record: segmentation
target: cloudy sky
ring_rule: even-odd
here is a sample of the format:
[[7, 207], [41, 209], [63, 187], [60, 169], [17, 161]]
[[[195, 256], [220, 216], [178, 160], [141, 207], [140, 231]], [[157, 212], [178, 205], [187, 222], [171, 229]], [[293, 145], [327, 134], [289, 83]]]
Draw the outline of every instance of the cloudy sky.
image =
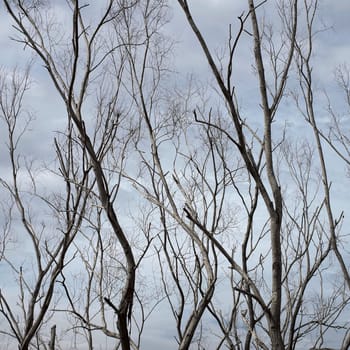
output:
[[[336, 66], [347, 63], [350, 51], [348, 40], [349, 24], [348, 16], [350, 5], [348, 1], [342, 0], [335, 2], [331, 0], [322, 0], [319, 6], [319, 13], [316, 26], [322, 31], [315, 38], [315, 52], [314, 65], [315, 75], [317, 79], [316, 83], [319, 88], [334, 87], [334, 71]], [[192, 0], [189, 4], [193, 10], [194, 18], [207, 41], [212, 52], [218, 56], [225, 52], [229, 25], [232, 25], [233, 35], [238, 29], [239, 22], [236, 17], [248, 12], [246, 1], [240, 0], [233, 3], [229, 0], [206, 1], [204, 6], [202, 0]], [[173, 58], [174, 70], [180, 73], [179, 80], [193, 73], [201, 82], [206, 82], [212, 78], [206, 61], [199, 45], [189, 27], [182, 11], [175, 1], [169, 1], [170, 9], [169, 21], [164, 30], [175, 42]], [[2, 50], [0, 61], [2, 67], [9, 70], [22, 65], [31, 58], [31, 53], [21, 45], [10, 40], [15, 34], [12, 23], [2, 4], [1, 7], [1, 22], [0, 43]], [[242, 108], [248, 107], [252, 92], [255, 87], [252, 83], [252, 49], [246, 39], [247, 35], [243, 36], [237, 51], [237, 64], [235, 68], [235, 79]], [[32, 70], [33, 88], [30, 93], [31, 106], [35, 112], [42, 113], [47, 105], [54, 105], [58, 107], [60, 103], [42, 65], [37, 61]], [[273, 11], [274, 1], [269, 1], [259, 11], [265, 15], [267, 19], [271, 21], [271, 15], [269, 11]], [[63, 1], [53, 1], [57, 9], [57, 18], [64, 17], [65, 6]], [[54, 124], [56, 119], [55, 115], [49, 119], [53, 130], [56, 130]], [[330, 89], [332, 94], [336, 94], [340, 89]], [[56, 113], [58, 108], [50, 109], [50, 113]], [[61, 120], [61, 115], [57, 114], [57, 118]]]
[[[334, 80], [335, 67], [345, 64], [350, 65], [350, 0], [321, 0], [317, 25], [321, 32], [315, 38], [314, 58], [315, 84], [319, 90], [327, 89], [328, 93], [332, 100], [342, 108], [341, 92]], [[64, 107], [47, 76], [46, 72], [40, 62], [35, 61], [32, 70], [32, 86], [25, 97], [26, 108], [37, 116], [31, 125], [29, 133], [24, 136], [21, 152], [30, 158], [45, 160], [51, 158], [53, 134], [65, 123], [65, 114]], [[175, 43], [171, 60], [177, 81], [177, 85], [181, 86], [191, 74], [204, 85], [212, 83], [212, 76], [200, 47], [189, 27], [182, 11], [175, 0], [169, 0], [170, 9], [169, 22], [163, 30]], [[238, 29], [238, 16], [247, 12], [247, 2], [242, 0], [189, 0], [195, 20], [207, 41], [212, 52], [217, 53], [217, 56], [224, 55], [227, 42], [229, 25], [232, 25], [233, 33]], [[245, 34], [238, 46], [235, 71], [238, 99], [243, 111], [249, 116], [255, 113], [251, 106], [256, 106], [257, 86], [254, 82], [254, 73], [252, 69], [252, 48], [249, 43], [249, 35]], [[10, 39], [14, 34], [11, 20], [2, 4], [0, 4], [0, 65], [3, 72], [9, 72], [16, 67], [20, 70], [31, 57], [29, 50]], [[145, 340], [145, 349], [152, 349], [156, 344], [164, 349], [174, 347], [174, 338], [169, 340], [173, 325], [167, 325], [167, 312], [160, 307], [160, 312], [152, 318]], [[330, 155], [330, 174], [332, 178], [335, 208], [346, 208], [349, 195], [344, 176], [344, 166]], [[288, 121], [290, 135], [297, 137], [302, 136], [308, 132], [300, 128], [304, 123], [290, 114], [291, 108], [284, 106], [285, 114], [280, 122], [281, 129]], [[0, 128], [0, 177], [4, 178], [9, 170], [7, 161], [5, 129]], [[273, 5], [275, 1], [270, 0], [258, 10], [273, 24], [274, 19]], [[64, 24], [65, 0], [56, 0], [57, 14]], [[323, 106], [320, 110], [320, 121], [326, 125], [328, 120]], [[49, 186], [54, 186], [49, 177], [45, 180]], [[4, 215], [0, 219], [4, 221]]]

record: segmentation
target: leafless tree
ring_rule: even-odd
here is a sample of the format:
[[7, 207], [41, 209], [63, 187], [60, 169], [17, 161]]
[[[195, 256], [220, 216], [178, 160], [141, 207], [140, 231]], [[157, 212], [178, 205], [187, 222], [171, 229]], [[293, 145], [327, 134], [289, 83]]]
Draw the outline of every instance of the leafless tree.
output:
[[[173, 73], [170, 59], [174, 43], [162, 30], [170, 19], [166, 0], [107, 1], [103, 4], [83, 4], [76, 0], [65, 2], [65, 29], [60, 26], [49, 3], [3, 0], [4, 5], [15, 24], [15, 41], [31, 49], [40, 60], [64, 105], [67, 116], [64, 127], [53, 140], [55, 163], [46, 167], [61, 185], [49, 194], [40, 189], [46, 188], [32, 165], [18, 157], [18, 145], [27, 126], [19, 126], [24, 94], [28, 87], [28, 74], [13, 76], [12, 90], [2, 89], [2, 117], [7, 127], [11, 175], [1, 181], [8, 194], [8, 205], [2, 204], [10, 219], [4, 221], [0, 262], [7, 264], [18, 277], [18, 292], [24, 328], [16, 315], [17, 309], [3, 292], [0, 297], [2, 314], [9, 327], [5, 332], [16, 339], [21, 349], [64, 347], [66, 343], [59, 336], [59, 324], [51, 328], [51, 337], [45, 325], [59, 315], [67, 316], [69, 325], [64, 331], [82, 341], [85, 348], [94, 349], [101, 334], [119, 349], [141, 349], [147, 322], [160, 305], [167, 309], [174, 325], [176, 348], [281, 349], [293, 350], [300, 346], [325, 347], [330, 334], [339, 331], [342, 350], [349, 346], [349, 322], [344, 316], [349, 308], [349, 274], [342, 238], [343, 213], [335, 211], [331, 197], [331, 182], [324, 148], [326, 143], [348, 164], [348, 139], [334, 111], [328, 107], [333, 125], [329, 131], [322, 130], [317, 121], [312, 64], [312, 53], [318, 2], [291, 0], [258, 3], [248, 0], [247, 10], [229, 25], [222, 56], [214, 55], [212, 45], [200, 28], [191, 1], [179, 0], [175, 3], [201, 47], [212, 77], [209, 83], [193, 79], [181, 90], [172, 81]], [[34, 280], [9, 256], [16, 209], [31, 242], [37, 267]], [[313, 132], [314, 140], [299, 138], [285, 126], [284, 103], [292, 109]], [[254, 71], [246, 77], [255, 88], [251, 96], [244, 97], [246, 83], [237, 78], [241, 58], [240, 45], [249, 46], [252, 56], [242, 58], [250, 63]], [[51, 210], [51, 224], [40, 226], [30, 207], [30, 197], [43, 203], [37, 210]], [[338, 80], [348, 98], [347, 70], [337, 70]], [[328, 279], [335, 271], [334, 256], [343, 275], [330, 286]], [[18, 181], [24, 169], [29, 186]], [[59, 227], [60, 235], [53, 235], [48, 228]], [[245, 110], [245, 102], [254, 113]], [[40, 306], [39, 314], [32, 309]]]
[[[214, 76], [217, 86], [227, 107], [227, 111], [232, 121], [232, 132], [225, 125], [224, 129], [217, 121], [211, 121], [210, 116], [198, 118], [195, 111], [195, 120], [207, 127], [217, 130], [236, 147], [249, 174], [263, 200], [268, 215], [271, 251], [270, 260], [271, 265], [270, 298], [267, 299], [259, 294], [255, 279], [249, 278], [243, 269], [247, 261], [243, 261], [241, 268], [235, 261], [231, 266], [238, 271], [249, 286], [256, 288], [249, 292], [259, 303], [268, 326], [267, 333], [271, 340], [271, 349], [293, 348], [299, 336], [295, 324], [296, 319], [300, 316], [301, 298], [312, 277], [318, 271], [331, 250], [335, 252], [346, 281], [348, 277], [346, 265], [337, 246], [336, 230], [342, 218], [334, 219], [329, 196], [329, 185], [318, 133], [315, 127], [316, 147], [319, 153], [325, 197], [321, 199], [322, 206], [312, 215], [317, 221], [317, 227], [310, 222], [306, 228], [316, 230], [320, 241], [315, 250], [305, 240], [302, 250], [304, 254], [295, 254], [297, 265], [291, 262], [284, 230], [284, 220], [289, 227], [290, 219], [295, 226], [297, 214], [292, 215], [287, 211], [289, 218], [283, 219], [283, 203], [285, 199], [282, 192], [283, 180], [278, 176], [279, 160], [277, 156], [279, 145], [284, 143], [283, 138], [279, 141], [273, 134], [272, 122], [277, 119], [280, 103], [284, 100], [288, 76], [292, 66], [294, 54], [301, 56], [302, 63], [297, 67], [302, 77], [301, 87], [304, 94], [309, 121], [313, 112], [311, 79], [307, 72], [312, 73], [307, 63], [311, 56], [300, 49], [297, 33], [297, 24], [301, 17], [297, 1], [282, 2], [278, 10], [283, 38], [281, 41], [276, 40], [273, 29], [265, 19], [263, 23], [259, 22], [257, 13], [264, 2], [257, 4], [249, 0], [249, 13], [239, 17], [241, 27], [234, 38], [230, 30], [229, 43], [228, 62], [225, 66], [213, 56], [207, 42], [196, 23], [188, 1], [178, 1], [194, 34], [197, 38]], [[261, 136], [250, 126], [240, 112], [236, 97], [239, 86], [235, 86], [233, 71], [234, 64], [233, 60], [238, 41], [244, 31], [249, 32], [253, 40], [254, 65], [260, 91], [263, 131]], [[282, 289], [285, 285], [287, 295], [291, 296], [288, 282], [295, 265], [304, 266], [304, 262], [298, 261], [301, 255], [302, 259], [317, 252], [309, 271], [298, 285], [301, 289], [299, 297], [294, 294], [285, 306]], [[304, 2], [302, 10], [305, 16], [310, 51], [313, 36], [312, 23], [317, 7], [317, 2]], [[310, 179], [297, 177], [294, 171], [294, 160], [288, 162], [292, 176], [296, 179], [300, 189], [308, 185]], [[327, 214], [330, 234], [324, 233], [323, 204]], [[254, 151], [247, 139], [248, 134], [252, 134], [260, 149]], [[337, 311], [342, 310], [348, 304], [338, 300], [335, 307]], [[304, 196], [301, 203], [308, 203], [308, 193], [303, 190]], [[284, 311], [289, 309], [293, 310], [283, 322]], [[189, 217], [199, 228], [200, 224], [190, 213]], [[334, 292], [338, 295], [344, 296], [342, 288]], [[251, 312], [251, 322], [258, 318]], [[298, 173], [307, 172], [307, 168], [299, 169]], [[287, 230], [286, 237], [295, 237]], [[246, 22], [249, 18], [251, 23], [248, 30]], [[309, 216], [310, 207], [307, 206], [307, 212], [303, 214]], [[305, 234], [304, 228], [300, 228], [299, 232]], [[297, 161], [304, 168], [306, 163]], [[263, 346], [260, 338], [257, 346]], [[329, 324], [333, 324], [335, 319], [331, 318]], [[256, 332], [252, 329], [251, 334], [256, 336]], [[223, 252], [222, 246], [215, 244], [219, 248]], [[282, 253], [282, 249], [286, 249], [286, 254]], [[288, 332], [283, 331], [290, 327]], [[316, 125], [314, 120], [311, 124]], [[313, 235], [313, 231], [308, 231]]]
[[[7, 273], [15, 276], [18, 286], [18, 300], [3, 290], [0, 295], [0, 310], [7, 322], [8, 328], [4, 333], [16, 339], [21, 349], [28, 349], [32, 346], [40, 348], [42, 342], [40, 328], [50, 320], [49, 308], [55, 294], [55, 284], [64, 267], [72, 257], [70, 250], [71, 245], [79, 230], [82, 221], [92, 184], [89, 177], [89, 169], [79, 164], [79, 171], [71, 155], [77, 150], [72, 140], [72, 130], [69, 124], [64, 144], [55, 138], [55, 148], [57, 157], [59, 174], [52, 174], [49, 169], [40, 169], [39, 165], [20, 153], [22, 139], [28, 129], [33, 116], [22, 109], [24, 95], [29, 86], [29, 70], [22, 72], [16, 70], [11, 76], [2, 71], [0, 104], [3, 124], [7, 128], [9, 164], [8, 171], [1, 179], [1, 184], [7, 193], [9, 199], [10, 207], [8, 220], [14, 224], [18, 219], [22, 226], [17, 228], [19, 233], [11, 238], [14, 242], [13, 248], [3, 253], [2, 259], [9, 269]], [[43, 184], [47, 175], [51, 175], [56, 180], [61, 179], [66, 189], [65, 196], [55, 191], [46, 196]], [[12, 249], [17, 249], [22, 245], [29, 255], [28, 259], [19, 258]], [[15, 229], [6, 225], [5, 232]], [[53, 223], [45, 217], [52, 216]]]
[[[21, 1], [15, 2], [4, 1], [5, 7], [14, 20], [18, 34], [17, 40], [32, 49], [44, 63], [49, 75], [64, 103], [67, 111], [68, 123], [72, 132], [77, 133], [76, 138], [83, 149], [82, 156], [82, 165], [88, 169], [84, 172], [92, 169], [98, 197], [107, 217], [112, 231], [116, 236], [123, 250], [126, 262], [125, 281], [121, 297], [116, 307], [107, 297], [106, 300], [118, 315], [118, 328], [123, 349], [130, 348], [128, 326], [128, 322], [131, 318], [135, 280], [135, 262], [128, 238], [120, 225], [116, 211], [113, 205], [118, 189], [118, 184], [111, 186], [108, 181], [108, 175], [104, 170], [103, 163], [106, 159], [106, 153], [115, 143], [115, 135], [119, 125], [120, 113], [117, 109], [118, 83], [110, 88], [115, 91], [107, 102], [103, 101], [104, 105], [97, 111], [104, 115], [98, 121], [104, 121], [102, 135], [100, 131], [101, 125], [95, 125], [95, 132], [90, 134], [88, 122], [84, 117], [84, 103], [89, 92], [90, 82], [98, 77], [96, 71], [104, 65], [108, 53], [115, 51], [118, 45], [114, 43], [108, 43], [107, 39], [102, 41], [106, 43], [102, 49], [96, 39], [107, 33], [101, 33], [107, 23], [114, 22], [126, 7], [134, 7], [134, 3], [120, 5], [112, 1], [106, 4], [106, 8], [94, 26], [85, 24], [82, 13], [85, 7], [80, 5], [78, 1], [67, 4], [71, 14], [71, 37], [67, 40], [56, 44], [52, 38], [52, 31], [57, 29], [57, 22], [50, 16], [44, 18], [41, 11], [50, 11], [50, 9], [45, 9], [45, 5], [39, 3], [27, 4]], [[63, 175], [68, 183], [73, 181], [63, 169]], [[58, 160], [64, 165], [64, 159], [58, 148]], [[85, 190], [85, 186], [78, 184], [81, 191]], [[119, 68], [122, 64], [122, 60], [117, 62]], [[78, 210], [81, 218], [84, 211]], [[66, 50], [70, 50], [69, 54], [65, 55]], [[51, 260], [55, 261], [54, 254]], [[118, 82], [118, 74], [115, 81]]]

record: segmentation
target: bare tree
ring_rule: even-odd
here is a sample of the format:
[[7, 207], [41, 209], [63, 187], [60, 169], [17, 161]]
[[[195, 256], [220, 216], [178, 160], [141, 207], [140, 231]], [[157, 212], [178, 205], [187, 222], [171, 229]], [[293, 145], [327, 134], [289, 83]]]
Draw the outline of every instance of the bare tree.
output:
[[[297, 18], [297, 1], [291, 7], [292, 29], [287, 57], [280, 73], [276, 77], [275, 84], [277, 88], [269, 101], [269, 92], [262, 55], [262, 45], [260, 31], [256, 13], [256, 7], [253, 1], [249, 1], [249, 15], [244, 18], [240, 16], [241, 26], [238, 35], [235, 39], [231, 38], [229, 44], [230, 50], [226, 76], [222, 75], [219, 68], [210, 52], [207, 44], [193, 18], [187, 1], [179, 1], [189, 23], [201, 46], [211, 68], [223, 97], [228, 106], [234, 129], [237, 136], [233, 137], [228, 134], [231, 141], [237, 148], [249, 173], [253, 178], [262, 197], [269, 215], [270, 223], [271, 246], [272, 256], [271, 267], [272, 277], [270, 306], [262, 305], [265, 309], [270, 331], [272, 349], [280, 349], [284, 346], [280, 331], [282, 266], [281, 247], [282, 199], [280, 186], [276, 177], [273, 158], [272, 123], [283, 93], [288, 73], [293, 57]], [[260, 89], [261, 105], [263, 110], [264, 132], [262, 138], [262, 152], [265, 158], [264, 167], [266, 172], [267, 182], [263, 177], [258, 166], [260, 160], [255, 160], [247, 142], [244, 128], [243, 119], [240, 115], [235, 100], [232, 76], [232, 62], [237, 40], [243, 31], [245, 23], [249, 16], [251, 18], [252, 26], [252, 33], [254, 40], [254, 55]], [[200, 121], [207, 125], [216, 128], [221, 128], [207, 120]]]
[[[307, 31], [307, 36], [301, 44], [297, 46], [297, 56], [301, 90], [304, 101], [304, 105], [300, 108], [305, 118], [313, 130], [320, 162], [321, 172], [323, 182], [325, 197], [325, 202], [328, 218], [329, 231], [331, 236], [332, 249], [340, 265], [346, 282], [350, 289], [350, 276], [346, 264], [338, 247], [337, 230], [337, 226], [341, 223], [342, 219], [343, 213], [337, 218], [333, 212], [332, 207], [330, 185], [328, 177], [327, 166], [322, 143], [322, 139], [316, 118], [316, 113], [314, 104], [313, 89], [312, 60], [312, 38], [315, 33], [313, 28], [318, 6], [318, 1], [312, 1], [305, 5], [305, 12]], [[345, 77], [340, 70], [339, 80], [346, 92], [346, 82]], [[337, 127], [336, 119], [332, 118], [335, 123], [335, 133], [339, 133], [339, 126]], [[346, 140], [343, 136], [341, 144], [345, 145], [345, 150], [347, 149], [346, 144]], [[332, 136], [326, 139], [332, 146]], [[334, 150], [338, 149], [333, 147]]]
[[[51, 31], [56, 29], [57, 25], [52, 19], [43, 17], [41, 11], [46, 11], [41, 4], [25, 4], [21, 1], [13, 3], [13, 2], [4, 1], [6, 8], [15, 22], [19, 35], [17, 40], [30, 47], [42, 60], [54, 84], [66, 107], [70, 127], [77, 131], [79, 140], [83, 148], [83, 160], [87, 162], [87, 167], [91, 167], [94, 172], [96, 187], [101, 205], [104, 209], [112, 231], [116, 236], [123, 250], [126, 261], [125, 281], [122, 294], [116, 307], [111, 300], [105, 299], [118, 314], [118, 328], [123, 349], [130, 349], [128, 329], [128, 321], [131, 317], [135, 279], [135, 262], [128, 238], [121, 227], [113, 204], [119, 186], [110, 187], [108, 183], [108, 177], [103, 168], [103, 162], [109, 149], [115, 140], [114, 136], [118, 127], [118, 119], [120, 114], [117, 109], [116, 104], [118, 89], [103, 107], [104, 134], [98, 139], [94, 139], [94, 134], [89, 134], [89, 127], [84, 117], [84, 103], [91, 80], [96, 79], [96, 70], [102, 66], [109, 53], [117, 49], [114, 43], [101, 49], [95, 41], [102, 35], [102, 30], [106, 24], [115, 21], [126, 6], [135, 6], [132, 4], [119, 6], [112, 1], [106, 4], [106, 8], [93, 28], [84, 23], [82, 12], [85, 6], [81, 6], [78, 1], [69, 3], [71, 14], [71, 35], [70, 42], [58, 43], [56, 47], [54, 42], [50, 40], [53, 33]], [[70, 54], [66, 56], [59, 51], [57, 46], [61, 46], [62, 50], [69, 47]], [[67, 182], [72, 181], [66, 174], [62, 174], [67, 177]], [[58, 159], [63, 158], [62, 154], [58, 154]]]
[[[30, 251], [30, 259], [22, 261], [14, 254], [4, 252], [2, 258], [15, 276], [18, 284], [19, 292], [17, 301], [2, 291], [0, 295], [0, 310], [7, 322], [9, 329], [5, 333], [16, 339], [21, 349], [28, 349], [36, 343], [36, 348], [41, 347], [40, 329], [43, 323], [47, 323], [49, 319], [49, 308], [54, 295], [55, 282], [65, 266], [71, 258], [70, 247], [79, 230], [91, 188], [88, 168], [78, 171], [72, 157], [75, 147], [72, 140], [72, 133], [71, 124], [68, 128], [66, 140], [62, 144], [56, 138], [55, 146], [60, 176], [66, 187], [65, 198], [59, 192], [46, 195], [42, 180], [38, 179], [39, 172], [51, 173], [49, 169], [41, 169], [31, 160], [23, 156], [19, 152], [23, 136], [26, 132], [33, 116], [22, 109], [24, 94], [29, 86], [29, 70], [22, 73], [15, 71], [10, 77], [2, 72], [1, 81], [1, 94], [0, 101], [2, 116], [2, 120], [7, 128], [9, 161], [8, 176], [1, 178], [1, 184], [8, 194], [11, 205], [9, 220], [14, 222], [17, 217], [22, 225], [19, 236], [11, 238], [22, 243]], [[51, 215], [56, 225], [56, 229], [45, 219], [45, 215]], [[37, 218], [41, 210], [42, 219]], [[17, 304], [18, 308], [13, 305]]]
[[[160, 305], [168, 311], [174, 328], [173, 335], [178, 349], [295, 349], [301, 346], [320, 348], [326, 346], [330, 335], [337, 331], [343, 350], [349, 345], [349, 323], [345, 316], [349, 308], [349, 274], [341, 239], [343, 214], [334, 210], [324, 141], [348, 164], [348, 139], [331, 109], [332, 127], [328, 133], [322, 130], [317, 122], [311, 53], [318, 2], [291, 0], [256, 3], [250, 0], [234, 24], [229, 24], [222, 56], [217, 55], [198, 24], [195, 8], [188, 0], [176, 1], [207, 60], [212, 79], [209, 84], [192, 78], [186, 87], [176, 88], [170, 58], [174, 46], [163, 30], [170, 18], [168, 3], [162, 0], [107, 1], [103, 4], [83, 4], [76, 0], [65, 2], [65, 28], [59, 25], [48, 3], [4, 0], [5, 7], [15, 24], [15, 40], [33, 51], [40, 60], [64, 105], [67, 116], [64, 127], [53, 140], [55, 163], [48, 168], [61, 186], [48, 194], [37, 189], [44, 187], [31, 164], [18, 158], [18, 144], [27, 126], [18, 130], [24, 94], [28, 87], [28, 78], [13, 80], [14, 91], [2, 93], [1, 108], [8, 135], [11, 176], [1, 181], [8, 194], [8, 206], [2, 205], [10, 217], [4, 221], [0, 262], [8, 264], [18, 278], [18, 294], [25, 327], [18, 321], [12, 301], [2, 291], [0, 309], [9, 327], [7, 334], [16, 338], [21, 349], [65, 348], [67, 337], [60, 339], [60, 325], [47, 329], [48, 322], [61, 315], [70, 320], [64, 330], [88, 349], [94, 349], [102, 336], [119, 349], [141, 349], [148, 321]], [[34, 281], [11, 258], [10, 250], [16, 208], [31, 243], [37, 265]], [[311, 127], [315, 141], [298, 137], [285, 125], [284, 108], [292, 102], [292, 112], [301, 116], [300, 122]], [[51, 224], [41, 228], [30, 207], [29, 198], [34, 198], [51, 210]], [[241, 60], [249, 61], [254, 70], [242, 81], [236, 77]], [[334, 273], [333, 255], [343, 274], [330, 286], [328, 277]], [[337, 77], [347, 97], [348, 83], [345, 70], [340, 70]], [[249, 46], [251, 55], [242, 59], [240, 45]], [[247, 80], [254, 87], [252, 95], [244, 97]], [[19, 179], [23, 168], [29, 181], [28, 189]], [[60, 236], [50, 235], [49, 228], [59, 226]], [[32, 308], [40, 306], [39, 314]]]
[[[235, 39], [230, 30], [229, 43], [228, 62], [225, 67], [220, 60], [217, 64], [207, 43], [196, 23], [188, 1], [179, 1], [189, 24], [198, 40], [214, 76], [217, 86], [227, 107], [227, 112], [231, 118], [233, 131], [208, 117], [198, 118], [195, 111], [195, 120], [207, 127], [217, 130], [237, 148], [245, 166], [265, 204], [270, 226], [271, 264], [271, 298], [266, 299], [257, 293], [256, 279], [251, 279], [242, 270], [246, 264], [247, 260], [239, 267], [235, 262], [231, 266], [240, 273], [248, 285], [256, 287], [250, 292], [263, 309], [263, 316], [267, 318], [268, 330], [272, 349], [294, 348], [299, 333], [295, 327], [296, 318], [300, 316], [301, 298], [312, 277], [317, 272], [332, 248], [335, 252], [347, 281], [347, 269], [341, 254], [337, 248], [335, 230], [342, 218], [334, 219], [329, 198], [329, 186], [322, 151], [319, 152], [325, 193], [324, 201], [330, 227], [330, 237], [324, 232], [324, 221], [320, 219], [323, 213], [315, 212], [313, 216], [321, 226], [316, 227], [309, 222], [307, 228], [315, 228], [320, 241], [316, 249], [316, 258], [310, 266], [310, 271], [299, 285], [301, 294], [295, 299], [296, 295], [284, 306], [282, 300], [282, 288], [289, 279], [294, 267], [288, 254], [281, 254], [286, 242], [282, 218], [284, 200], [281, 187], [284, 183], [278, 176], [279, 161], [276, 150], [283, 141], [283, 137], [280, 142], [273, 134], [272, 122], [276, 120], [280, 104], [284, 97], [288, 76], [292, 66], [295, 49], [299, 55], [300, 51], [297, 41], [298, 1], [283, 2], [278, 9], [283, 39], [280, 43], [275, 38], [272, 28], [265, 20], [261, 27], [256, 13], [264, 2], [257, 5], [248, 0], [249, 10], [248, 15], [239, 17], [241, 26]], [[234, 65], [233, 59], [237, 44], [243, 32], [247, 31], [246, 19], [251, 19], [250, 33], [252, 37], [256, 72], [261, 100], [260, 107], [263, 113], [263, 131], [261, 136], [251, 127], [240, 113], [236, 98], [237, 89], [232, 72]], [[308, 32], [312, 33], [311, 26], [317, 3], [305, 2], [305, 13]], [[247, 141], [247, 135], [252, 135], [257, 144], [262, 146], [256, 152]], [[303, 259], [310, 253], [314, 254], [315, 252], [306, 240], [302, 255]], [[348, 303], [338, 299], [335, 309], [341, 312]], [[312, 85], [306, 82], [307, 92], [303, 95], [312, 100]], [[304, 60], [301, 65], [302, 77], [307, 80], [307, 65]], [[297, 213], [290, 214], [287, 210], [289, 217], [286, 221], [288, 226], [290, 220], [296, 224]], [[298, 186], [308, 186], [309, 180], [305, 178], [298, 178]], [[292, 317], [289, 313], [282, 326], [281, 319], [288, 308], [292, 308]], [[321, 149], [318, 135], [315, 131], [317, 148]], [[200, 227], [200, 223], [190, 214], [190, 219]], [[287, 295], [291, 296], [290, 287], [287, 283], [286, 288]], [[291, 324], [288, 334], [284, 332], [287, 324]], [[308, 114], [312, 111], [309, 100], [307, 107]], [[340, 291], [335, 291], [336, 295], [344, 295], [341, 287]], [[250, 320], [254, 323], [255, 315], [251, 312]], [[292, 175], [294, 165], [288, 162]], [[219, 249], [229, 258], [220, 245], [216, 244]], [[334, 324], [335, 320], [331, 317], [328, 324]], [[309, 41], [311, 49], [312, 34], [309, 34]], [[304, 197], [302, 203], [308, 203], [308, 198]], [[310, 216], [308, 205], [305, 215]], [[283, 268], [284, 258], [289, 260]], [[297, 259], [299, 267], [305, 265]], [[287, 232], [287, 237], [292, 237], [292, 234]], [[302, 57], [309, 59], [311, 54]], [[258, 346], [263, 346], [260, 339]], [[248, 231], [248, 238], [252, 233]], [[304, 227], [298, 232], [303, 232]], [[236, 136], [232, 136], [234, 131]]]

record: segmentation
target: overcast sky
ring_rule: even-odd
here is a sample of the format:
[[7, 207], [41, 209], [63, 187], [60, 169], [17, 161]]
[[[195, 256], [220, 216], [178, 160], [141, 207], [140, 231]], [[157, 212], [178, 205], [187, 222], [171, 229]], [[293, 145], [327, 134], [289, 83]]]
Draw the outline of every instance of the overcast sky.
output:
[[[350, 67], [350, 0], [320, 0], [320, 16], [317, 24], [322, 31], [315, 39], [315, 65], [316, 83], [319, 89], [327, 88], [335, 104], [341, 100], [340, 91], [334, 81], [334, 71], [336, 66], [347, 63]], [[65, 121], [65, 114], [64, 107], [47, 76], [45, 69], [40, 62], [36, 61], [32, 70], [33, 88], [29, 90], [26, 98], [29, 108], [37, 116], [31, 127], [32, 131], [25, 136], [23, 151], [27, 156], [43, 160], [50, 159], [52, 148], [48, 147], [48, 142], [51, 146], [54, 133]], [[178, 84], [182, 84], [191, 73], [204, 84], [211, 81], [212, 77], [201, 49], [189, 27], [181, 10], [175, 0], [170, 0], [171, 12], [169, 22], [165, 28], [165, 33], [175, 41], [173, 60], [174, 68], [178, 73]], [[196, 21], [203, 34], [207, 38], [211, 51], [221, 53], [227, 42], [229, 23], [234, 29], [239, 27], [237, 17], [247, 10], [247, 1], [239, 0], [189, 0]], [[239, 100], [242, 108], [248, 116], [255, 112], [251, 108], [251, 99], [256, 97], [256, 86], [252, 81], [252, 48], [246, 42], [247, 36], [238, 47], [238, 64], [235, 69]], [[0, 66], [9, 71], [16, 67], [22, 67], [24, 62], [31, 57], [28, 49], [24, 50], [23, 46], [10, 40], [14, 32], [10, 19], [2, 4], [0, 10]], [[145, 337], [145, 350], [152, 349], [156, 345], [164, 349], [170, 349], [174, 344], [174, 338], [169, 339], [170, 335], [173, 330], [172, 325], [167, 323], [167, 314], [164, 310], [153, 317]], [[335, 206], [341, 208], [346, 207], [349, 192], [344, 175], [344, 167], [334, 159], [335, 166], [330, 168], [333, 183], [333, 199], [339, 202]], [[293, 116], [289, 115], [289, 109], [286, 105], [281, 127], [288, 121], [290, 128], [290, 135], [300, 137], [305, 131], [299, 128], [303, 123]], [[6, 161], [5, 130], [1, 129], [0, 134], [0, 178], [9, 169]], [[268, 5], [258, 10], [266, 13], [266, 17], [270, 19], [269, 6], [273, 1], [268, 1]], [[327, 123], [326, 113], [323, 118], [320, 111], [321, 120]], [[64, 0], [56, 0], [57, 4]], [[60, 3], [57, 8], [62, 8]]]
[[[350, 55], [349, 34], [349, 20], [350, 2], [345, 0], [321, 0], [317, 25], [320, 30], [326, 30], [317, 36], [315, 42], [315, 76], [319, 79], [315, 82], [320, 88], [334, 86], [334, 71], [336, 66], [346, 63]], [[246, 12], [247, 6], [246, 1], [242, 0], [235, 1], [227, 0], [209, 0], [204, 2], [200, 0], [193, 0], [189, 2], [194, 14], [194, 18], [205, 37], [213, 53], [221, 53], [225, 49], [228, 36], [228, 26], [232, 24], [233, 34], [238, 28], [238, 16]], [[169, 24], [165, 28], [166, 33], [176, 42], [173, 59], [175, 70], [180, 73], [179, 78], [183, 78], [190, 74], [195, 74], [196, 78], [204, 82], [213, 79], [200, 47], [189, 27], [182, 11], [175, 1], [168, 1], [171, 7]], [[22, 66], [24, 61], [30, 59], [31, 55], [28, 49], [24, 50], [23, 45], [17, 44], [9, 39], [15, 32], [12, 27], [10, 18], [6, 14], [2, 4], [0, 16], [1, 22], [0, 43], [1, 49], [0, 65], [9, 71], [16, 66]], [[31, 107], [36, 111], [42, 113], [47, 105], [61, 106], [63, 112], [63, 106], [56, 94], [43, 66], [37, 61], [32, 70], [34, 87], [30, 92]], [[256, 89], [254, 84], [250, 86], [252, 73], [252, 48], [248, 46], [244, 36], [238, 46], [236, 72], [237, 89], [242, 108], [248, 107], [252, 89]], [[50, 109], [50, 113], [54, 114], [50, 119], [51, 129], [55, 130], [55, 118], [61, 119], [61, 115], [57, 114], [58, 107], [54, 110]], [[269, 1], [259, 11], [269, 18], [269, 4], [273, 4], [273, 1]], [[65, 8], [60, 1], [55, 1], [61, 11]], [[336, 94], [336, 88], [330, 92]], [[62, 13], [57, 15], [62, 18]]]

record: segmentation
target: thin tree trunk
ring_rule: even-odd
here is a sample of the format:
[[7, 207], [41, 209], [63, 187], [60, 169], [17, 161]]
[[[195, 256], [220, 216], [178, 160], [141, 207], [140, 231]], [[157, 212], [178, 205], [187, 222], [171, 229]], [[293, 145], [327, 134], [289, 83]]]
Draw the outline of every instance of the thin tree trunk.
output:
[[280, 236], [282, 217], [282, 198], [281, 191], [274, 172], [272, 141], [272, 132], [271, 128], [272, 120], [272, 114], [268, 102], [266, 81], [262, 56], [261, 51], [261, 45], [259, 29], [256, 13], [255, 5], [253, 0], [248, 0], [253, 30], [254, 42], [254, 54], [257, 68], [260, 87], [260, 92], [264, 114], [264, 151], [266, 162], [266, 167], [267, 175], [273, 197], [273, 201], [267, 207], [270, 217], [270, 232], [272, 259], [272, 266], [271, 305], [270, 309], [271, 315], [269, 326], [272, 350], [279, 350], [284, 348], [280, 326], [281, 302], [281, 268], [282, 264], [281, 249], [281, 241]]

